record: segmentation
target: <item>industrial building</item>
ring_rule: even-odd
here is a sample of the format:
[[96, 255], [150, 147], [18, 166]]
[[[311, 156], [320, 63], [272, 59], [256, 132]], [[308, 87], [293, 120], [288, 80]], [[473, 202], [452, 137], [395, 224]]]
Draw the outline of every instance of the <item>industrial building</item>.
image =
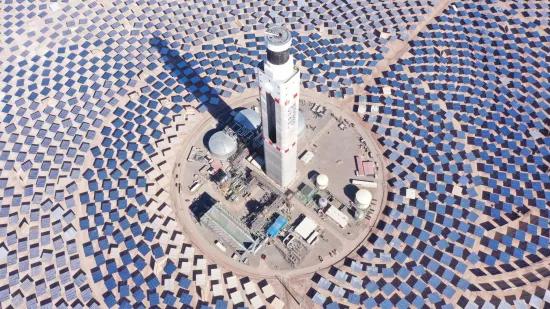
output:
[[222, 204], [216, 202], [216, 203], [209, 208], [205, 213], [201, 215], [199, 219], [200, 223], [205, 225], [217, 233], [218, 237], [220, 237], [224, 244], [230, 245], [236, 249], [244, 251], [252, 249], [254, 251], [255, 240], [247, 231], [247, 229], [241, 225], [241, 223], [227, 212]]
[[319, 233], [316, 230], [318, 226], [318, 224], [312, 219], [306, 216], [305, 215], [295, 228], [294, 231], [295, 232], [300, 236], [309, 244], [311, 244], [316, 240]]
[[288, 221], [284, 216], [280, 215], [278, 215], [274, 222], [270, 225], [266, 232], [266, 233], [269, 237], [273, 237], [277, 236], [280, 232], [286, 225]]

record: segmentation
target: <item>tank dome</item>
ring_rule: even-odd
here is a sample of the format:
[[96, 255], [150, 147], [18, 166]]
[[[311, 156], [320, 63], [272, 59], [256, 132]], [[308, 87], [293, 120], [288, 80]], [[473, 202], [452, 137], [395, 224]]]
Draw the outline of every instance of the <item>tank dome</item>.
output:
[[211, 136], [208, 142], [208, 147], [213, 156], [220, 159], [226, 159], [236, 152], [237, 146], [237, 142], [235, 138], [229, 135], [223, 131], [218, 131]]
[[370, 206], [372, 199], [372, 195], [370, 191], [365, 189], [359, 189], [356, 194], [355, 199], [356, 207], [360, 209], [366, 209]]
[[261, 118], [259, 113], [251, 109], [247, 108], [241, 110], [236, 113], [234, 117], [234, 121], [240, 124], [241, 126], [250, 131], [257, 129], [260, 126], [261, 122]]

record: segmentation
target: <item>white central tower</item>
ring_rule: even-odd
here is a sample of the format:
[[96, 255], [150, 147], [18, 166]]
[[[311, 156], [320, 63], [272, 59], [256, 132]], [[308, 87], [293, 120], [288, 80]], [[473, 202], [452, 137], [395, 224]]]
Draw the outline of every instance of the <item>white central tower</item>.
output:
[[264, 141], [265, 167], [267, 175], [278, 184], [285, 188], [291, 184], [296, 174], [297, 149], [300, 76], [298, 69], [294, 65], [293, 58], [290, 54], [291, 40], [291, 33], [282, 26], [271, 26], [266, 33], [267, 61], [257, 71], [259, 82], [261, 116]]

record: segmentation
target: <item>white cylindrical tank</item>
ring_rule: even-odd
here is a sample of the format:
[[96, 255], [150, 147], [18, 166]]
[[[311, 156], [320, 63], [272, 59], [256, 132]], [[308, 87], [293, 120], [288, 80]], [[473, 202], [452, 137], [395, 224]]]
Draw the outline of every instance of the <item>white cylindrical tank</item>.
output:
[[208, 142], [208, 147], [213, 156], [219, 159], [225, 160], [235, 153], [237, 149], [237, 143], [236, 139], [232, 136], [228, 135], [225, 131], [218, 131], [211, 136]]
[[372, 200], [372, 195], [370, 191], [365, 189], [359, 189], [356, 194], [355, 197], [355, 202], [356, 206], [358, 209], [363, 211], [369, 208], [370, 205]]
[[319, 174], [316, 178], [316, 185], [320, 190], [324, 190], [328, 187], [329, 179], [327, 175], [325, 174]]
[[324, 208], [328, 206], [328, 200], [324, 197], [320, 197], [318, 201], [318, 203], [319, 207]]

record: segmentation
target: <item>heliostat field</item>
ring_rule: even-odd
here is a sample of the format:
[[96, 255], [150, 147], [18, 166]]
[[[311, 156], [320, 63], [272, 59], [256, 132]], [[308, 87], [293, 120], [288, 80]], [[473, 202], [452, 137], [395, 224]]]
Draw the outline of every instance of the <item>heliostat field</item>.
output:
[[[4, 0], [0, 7], [0, 308], [64, 307], [69, 308], [182, 308], [547, 308], [550, 304], [550, 177], [549, 3], [545, 1], [364, 0], [210, 1], [139, 0], [135, 1]], [[266, 28], [284, 24], [293, 37], [290, 51], [299, 70], [307, 136], [313, 138], [324, 116], [334, 120], [335, 132], [362, 128], [374, 158], [368, 167], [376, 166], [380, 189], [373, 194], [378, 211], [373, 224], [356, 225], [366, 234], [350, 251], [321, 256], [325, 262], [298, 273], [262, 275], [226, 263], [202, 249], [198, 238], [187, 231], [181, 216], [184, 201], [177, 185], [197, 173], [181, 174], [179, 163], [189, 157], [184, 150], [202, 120], [219, 119], [233, 107], [256, 104], [259, 90], [257, 70], [266, 60]], [[347, 156], [346, 144], [332, 151]], [[346, 163], [333, 162], [332, 168], [345, 170]]]

